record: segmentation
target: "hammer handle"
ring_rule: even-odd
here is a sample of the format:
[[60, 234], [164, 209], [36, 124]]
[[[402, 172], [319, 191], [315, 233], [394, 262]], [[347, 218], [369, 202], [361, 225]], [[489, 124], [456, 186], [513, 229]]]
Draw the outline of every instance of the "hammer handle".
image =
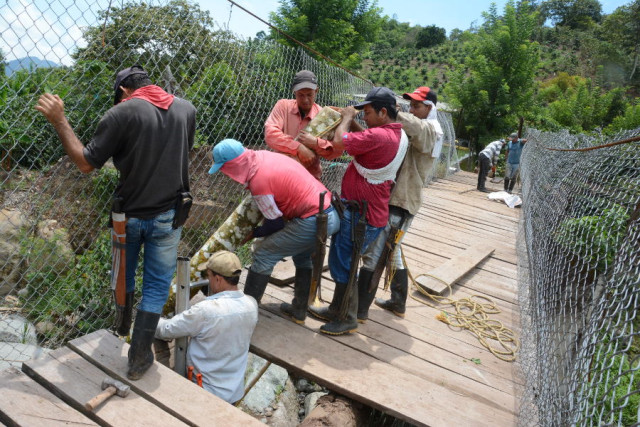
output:
[[117, 390], [115, 386], [108, 386], [106, 389], [96, 396], [94, 397], [85, 404], [85, 408], [90, 411], [92, 411], [103, 402], [115, 394]]

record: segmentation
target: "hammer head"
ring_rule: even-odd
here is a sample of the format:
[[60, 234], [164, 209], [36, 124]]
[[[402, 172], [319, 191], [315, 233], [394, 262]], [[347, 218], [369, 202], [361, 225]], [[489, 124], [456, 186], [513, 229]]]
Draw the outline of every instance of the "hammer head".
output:
[[116, 390], [116, 395], [120, 397], [125, 397], [129, 394], [130, 390], [130, 386], [126, 385], [119, 381], [109, 377], [105, 377], [102, 382], [101, 388], [104, 390], [110, 386], [113, 386]]

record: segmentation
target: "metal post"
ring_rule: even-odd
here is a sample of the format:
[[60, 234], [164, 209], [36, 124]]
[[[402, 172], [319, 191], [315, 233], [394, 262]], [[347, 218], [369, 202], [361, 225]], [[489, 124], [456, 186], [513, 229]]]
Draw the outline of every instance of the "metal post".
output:
[[[176, 288], [176, 301], [175, 314], [179, 314], [189, 308], [190, 290], [190, 269], [188, 257], [178, 257], [177, 265]], [[174, 353], [174, 371], [184, 376], [186, 373], [186, 353], [188, 341], [188, 337], [180, 337], [175, 340]]]

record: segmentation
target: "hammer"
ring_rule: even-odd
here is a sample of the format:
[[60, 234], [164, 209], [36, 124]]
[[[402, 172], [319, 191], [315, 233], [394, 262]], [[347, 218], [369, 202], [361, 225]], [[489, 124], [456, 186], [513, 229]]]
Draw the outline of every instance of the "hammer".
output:
[[90, 411], [92, 411], [98, 406], [106, 400], [115, 394], [123, 398], [127, 396], [130, 391], [130, 387], [126, 385], [121, 382], [109, 377], [103, 379], [101, 386], [102, 392], [90, 400], [85, 404], [85, 408]]

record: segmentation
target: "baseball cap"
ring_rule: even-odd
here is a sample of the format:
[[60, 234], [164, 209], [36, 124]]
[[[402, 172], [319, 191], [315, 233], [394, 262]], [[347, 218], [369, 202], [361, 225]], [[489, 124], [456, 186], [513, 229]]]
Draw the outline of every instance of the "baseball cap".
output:
[[515, 132], [513, 133], [511, 133], [509, 137], [510, 139], [517, 138], [518, 138], [518, 134]]
[[314, 91], [318, 87], [317, 83], [317, 79], [314, 73], [308, 70], [302, 70], [295, 74], [293, 81], [292, 86], [293, 93], [301, 89], [306, 88], [313, 89]]
[[391, 105], [395, 107], [396, 103], [396, 98], [394, 92], [389, 89], [385, 87], [375, 87], [370, 90], [366, 96], [364, 101], [353, 106], [357, 109], [362, 109], [364, 106], [374, 102], [385, 105]]
[[437, 104], [437, 97], [436, 93], [429, 88], [423, 86], [416, 89], [411, 93], [404, 93], [403, 96], [404, 99], [410, 99], [423, 102], [426, 101], [431, 101], [434, 105]]
[[136, 64], [128, 68], [123, 69], [117, 74], [114, 86], [114, 93], [115, 91], [114, 100], [114, 106], [119, 102], [121, 95], [121, 91], [119, 88], [124, 80], [130, 76], [138, 74], [142, 74], [148, 77], [147, 72], [140, 65]]
[[240, 142], [234, 139], [224, 139], [214, 146], [212, 150], [212, 154], [214, 162], [208, 173], [213, 174], [217, 172], [226, 162], [234, 159], [241, 155], [244, 151], [244, 148]]
[[231, 277], [240, 276], [242, 269], [242, 265], [238, 257], [232, 252], [225, 250], [220, 250], [211, 255], [207, 261], [198, 265], [198, 270], [202, 271], [209, 269], [218, 274], [227, 277]]

